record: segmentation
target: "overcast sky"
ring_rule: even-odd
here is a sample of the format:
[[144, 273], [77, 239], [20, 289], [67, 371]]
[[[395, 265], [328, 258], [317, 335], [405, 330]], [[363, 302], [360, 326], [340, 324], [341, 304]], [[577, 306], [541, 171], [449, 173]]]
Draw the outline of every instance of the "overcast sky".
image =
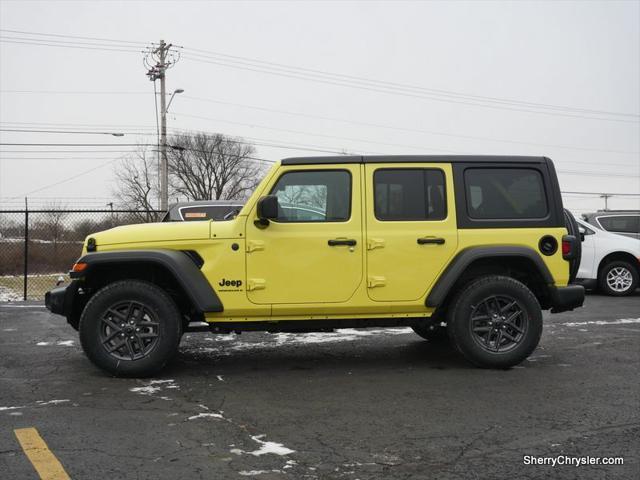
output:
[[[271, 160], [326, 151], [397, 154], [446, 153], [547, 155], [555, 161], [563, 191], [640, 193], [640, 1], [604, 2], [136, 2], [0, 1], [0, 143], [77, 143], [108, 144], [114, 147], [54, 147], [0, 146], [0, 207], [10, 207], [27, 194], [35, 205], [57, 200], [70, 206], [103, 206], [112, 199], [114, 162], [131, 147], [117, 145], [156, 141], [153, 84], [146, 78], [141, 49], [162, 39], [184, 47], [180, 61], [167, 73], [169, 91], [180, 87], [186, 91], [174, 99], [168, 119], [169, 129], [191, 129], [239, 136], [278, 147], [257, 146], [257, 156]], [[565, 204], [577, 212], [603, 206], [601, 198], [566, 195]], [[12, 132], [7, 129], [124, 132], [125, 136]], [[640, 207], [640, 198], [612, 198], [609, 207]], [[352, 77], [321, 75], [302, 68]]]

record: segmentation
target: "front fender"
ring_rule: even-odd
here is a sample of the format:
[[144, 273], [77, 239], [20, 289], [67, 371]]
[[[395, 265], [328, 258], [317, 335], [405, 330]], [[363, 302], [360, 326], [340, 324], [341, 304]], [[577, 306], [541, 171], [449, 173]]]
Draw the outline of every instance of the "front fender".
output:
[[165, 249], [156, 249], [152, 250], [136, 250], [97, 252], [87, 253], [75, 263], [87, 265], [80, 271], [71, 271], [70, 276], [74, 279], [87, 279], [94, 275], [99, 275], [100, 268], [104, 266], [112, 266], [155, 265], [160, 267], [173, 277], [180, 286], [196, 310], [202, 313], [217, 312], [223, 312], [223, 306], [218, 296], [202, 272], [190, 257], [182, 251]]

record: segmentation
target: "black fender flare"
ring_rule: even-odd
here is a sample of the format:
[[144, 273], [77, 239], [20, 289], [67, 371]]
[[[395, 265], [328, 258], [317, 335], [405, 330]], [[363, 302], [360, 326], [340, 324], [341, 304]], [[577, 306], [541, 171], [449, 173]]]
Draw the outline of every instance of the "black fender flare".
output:
[[210, 312], [223, 312], [223, 306], [218, 296], [202, 272], [190, 257], [182, 251], [165, 249], [156, 249], [152, 250], [133, 250], [98, 252], [86, 253], [75, 263], [83, 263], [87, 265], [82, 271], [69, 273], [72, 279], [85, 279], [101, 266], [112, 265], [141, 264], [151, 264], [159, 266], [168, 271], [182, 288], [188, 297], [195, 309], [203, 313]]
[[554, 279], [546, 265], [539, 254], [534, 250], [530, 248], [521, 246], [481, 246], [479, 247], [471, 247], [463, 250], [457, 254], [437, 280], [427, 297], [425, 301], [425, 305], [432, 308], [440, 306], [443, 302], [451, 289], [470, 264], [479, 259], [497, 257], [508, 257], [525, 258], [532, 261], [541, 275], [545, 283], [549, 286], [553, 286], [555, 283]]

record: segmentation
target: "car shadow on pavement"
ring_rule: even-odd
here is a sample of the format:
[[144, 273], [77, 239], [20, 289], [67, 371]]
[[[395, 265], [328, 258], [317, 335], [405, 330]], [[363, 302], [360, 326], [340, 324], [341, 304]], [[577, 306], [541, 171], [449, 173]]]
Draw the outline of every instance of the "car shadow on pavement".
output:
[[352, 372], [373, 370], [378, 371], [386, 371], [416, 369], [434, 369], [439, 370], [462, 369], [475, 369], [448, 345], [435, 344], [419, 339], [397, 344], [384, 345], [356, 344], [359, 342], [345, 342], [336, 344], [306, 345], [267, 345], [257, 342], [255, 348], [234, 349], [231, 345], [228, 351], [221, 347], [214, 349], [182, 342], [178, 357], [166, 368], [166, 374], [177, 376], [186, 371], [193, 375], [209, 373], [213, 367], [217, 373], [234, 373], [266, 371], [274, 375], [295, 370], [335, 371], [340, 370]]

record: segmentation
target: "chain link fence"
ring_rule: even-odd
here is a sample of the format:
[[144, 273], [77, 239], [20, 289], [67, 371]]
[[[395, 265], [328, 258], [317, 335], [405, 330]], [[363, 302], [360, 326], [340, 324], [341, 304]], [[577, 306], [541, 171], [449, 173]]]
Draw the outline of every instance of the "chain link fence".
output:
[[43, 299], [44, 293], [54, 287], [59, 279], [68, 280], [67, 272], [80, 255], [84, 238], [92, 233], [122, 225], [155, 222], [160, 220], [164, 212], [156, 211], [110, 210], [0, 210], [0, 301], [39, 300]]

